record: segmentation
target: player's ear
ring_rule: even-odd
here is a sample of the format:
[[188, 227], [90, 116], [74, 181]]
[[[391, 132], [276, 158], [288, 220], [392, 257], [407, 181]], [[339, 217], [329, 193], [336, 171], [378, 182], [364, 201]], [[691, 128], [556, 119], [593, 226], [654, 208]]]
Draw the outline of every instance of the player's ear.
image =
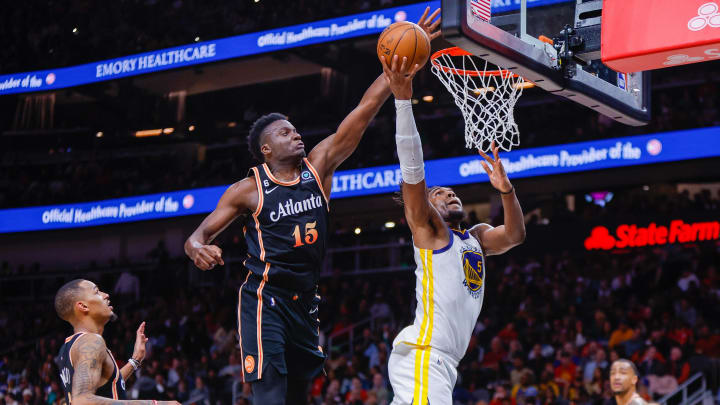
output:
[[632, 385], [636, 385], [638, 380], [638, 376], [637, 375], [633, 375], [633, 378], [632, 376], [631, 381]]
[[262, 144], [260, 148], [261, 153], [265, 156], [269, 155], [271, 152], [271, 148], [269, 144], [265, 143], [266, 144]]
[[81, 301], [77, 301], [75, 304], [75, 312], [79, 313], [83, 313], [85, 314], [89, 312], [89, 308], [87, 304], [85, 302]]

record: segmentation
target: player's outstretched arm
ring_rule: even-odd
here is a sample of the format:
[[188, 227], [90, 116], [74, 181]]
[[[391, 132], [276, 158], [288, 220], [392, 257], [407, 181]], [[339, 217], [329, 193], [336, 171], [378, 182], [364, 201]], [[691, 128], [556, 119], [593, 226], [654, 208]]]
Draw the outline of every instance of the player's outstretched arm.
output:
[[[310, 153], [308, 158], [322, 178], [323, 187], [329, 194], [332, 186], [332, 177], [337, 167], [355, 151], [367, 127], [391, 93], [383, 73], [375, 80], [364, 94], [360, 102], [340, 124], [335, 134], [328, 137], [318, 144]], [[436, 17], [440, 14], [440, 9], [435, 10], [428, 18], [429, 8], [428, 6], [417, 24], [423, 28], [431, 40], [439, 36], [441, 32], [438, 28], [442, 19]]]
[[213, 212], [207, 216], [199, 226], [190, 236], [185, 243], [184, 248], [187, 255], [200, 270], [209, 270], [219, 264], [223, 266], [222, 251], [217, 245], [209, 245], [216, 237], [240, 215], [247, 210], [255, 211], [258, 201], [256, 179], [248, 177], [230, 186], [222, 196]]
[[414, 244], [419, 248], [440, 248], [449, 242], [449, 234], [443, 220], [428, 199], [424, 170], [424, 165], [421, 141], [412, 112], [412, 80], [419, 68], [417, 64], [406, 74], [406, 68], [407, 58], [403, 58], [401, 63], [395, 55], [389, 66], [384, 60], [383, 67], [386, 78], [395, 98], [396, 116], [396, 137], [397, 152], [403, 179], [401, 186], [402, 197], [405, 215], [412, 232]]
[[515, 193], [514, 187], [510, 182], [498, 154], [498, 148], [494, 141], [492, 145], [493, 159], [479, 149], [479, 154], [487, 161], [482, 164], [490, 179], [491, 185], [501, 193], [504, 215], [504, 224], [495, 228], [488, 224], [479, 224], [472, 228], [471, 232], [479, 241], [488, 255], [494, 255], [501, 254], [520, 244], [525, 240], [526, 234], [523, 213]]
[[72, 384], [71, 393], [73, 405], [134, 405], [175, 404], [179, 405], [179, 403], [172, 401], [134, 400], [116, 400], [95, 395], [96, 389], [101, 385], [102, 367], [107, 355], [107, 349], [103, 338], [94, 334], [85, 334], [78, 339], [71, 352], [71, 358], [74, 365], [74, 373], [72, 379]]
[[313, 148], [308, 157], [309, 160], [316, 169], [321, 178], [324, 190], [329, 194], [332, 186], [332, 177], [338, 166], [354, 152], [370, 122], [375, 116], [390, 94], [389, 88], [382, 74], [372, 84], [364, 94], [360, 102], [341, 123], [336, 132], [325, 139]]

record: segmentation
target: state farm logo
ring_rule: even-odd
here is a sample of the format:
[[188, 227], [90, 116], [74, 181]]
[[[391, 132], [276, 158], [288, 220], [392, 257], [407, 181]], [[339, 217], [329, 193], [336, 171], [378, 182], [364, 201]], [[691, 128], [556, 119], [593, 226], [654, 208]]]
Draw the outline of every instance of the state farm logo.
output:
[[662, 63], [667, 66], [670, 66], [682, 64], [697, 62], [704, 60], [706, 58], [702, 57], [694, 56], [692, 57], [686, 54], [675, 54], [667, 57], [666, 61]]
[[667, 66], [671, 66], [698, 62], [703, 61], [707, 58], [708, 59], [716, 59], [720, 58], [720, 48], [710, 48], [703, 51], [705, 56], [692, 56], [685, 54], [677, 54], [669, 55], [666, 59], [666, 61], [662, 63]]
[[720, 222], [716, 221], [691, 223], [685, 223], [681, 220], [672, 220], [669, 227], [659, 226], [653, 223], [646, 227], [640, 227], [626, 224], [620, 225], [616, 228], [615, 235], [611, 235], [609, 229], [604, 226], [598, 226], [592, 229], [591, 234], [584, 242], [586, 250], [610, 250], [615, 248], [638, 247], [670, 244], [675, 243], [685, 243], [701, 241], [716, 240], [720, 238]]
[[689, 20], [687, 26], [692, 31], [699, 31], [708, 26], [715, 28], [720, 27], [720, 14], [718, 11], [719, 8], [717, 4], [713, 2], [709, 2], [702, 5], [698, 8], [698, 15]]

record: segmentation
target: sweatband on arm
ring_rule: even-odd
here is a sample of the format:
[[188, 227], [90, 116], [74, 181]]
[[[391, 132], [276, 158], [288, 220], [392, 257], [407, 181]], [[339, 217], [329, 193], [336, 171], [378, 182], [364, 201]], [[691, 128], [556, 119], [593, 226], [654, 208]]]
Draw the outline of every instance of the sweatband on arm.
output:
[[404, 183], [413, 184], [420, 183], [424, 178], [424, 165], [421, 141], [419, 134], [417, 130], [412, 110], [412, 105], [410, 100], [395, 100], [396, 114], [396, 138], [397, 152]]

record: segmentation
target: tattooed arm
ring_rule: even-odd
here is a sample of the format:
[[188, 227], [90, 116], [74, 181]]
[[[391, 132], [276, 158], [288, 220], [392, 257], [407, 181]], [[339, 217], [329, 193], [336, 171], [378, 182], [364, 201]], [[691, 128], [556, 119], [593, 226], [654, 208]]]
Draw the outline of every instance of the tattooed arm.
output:
[[[108, 398], [100, 397], [95, 394], [96, 389], [101, 385], [103, 364], [108, 354], [104, 340], [100, 336], [88, 333], [80, 337], [72, 349], [70, 354], [74, 368], [74, 374], [72, 380], [72, 401], [73, 405], [154, 405], [154, 400], [115, 400]], [[157, 404], [178, 404], [173, 401], [163, 402], [158, 401]]]

